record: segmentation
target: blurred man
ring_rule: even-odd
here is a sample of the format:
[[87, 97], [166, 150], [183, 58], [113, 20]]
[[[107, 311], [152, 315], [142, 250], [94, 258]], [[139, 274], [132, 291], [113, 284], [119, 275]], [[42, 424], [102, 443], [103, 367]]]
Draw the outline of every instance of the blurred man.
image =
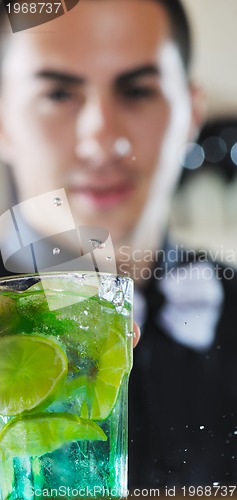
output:
[[[222, 312], [224, 297], [221, 272], [204, 259], [178, 252], [167, 244], [166, 229], [170, 199], [180, 173], [180, 157], [186, 142], [196, 135], [201, 121], [199, 90], [189, 82], [190, 37], [188, 23], [178, 0], [82, 0], [67, 14], [46, 24], [13, 34], [5, 21], [1, 29], [5, 35], [2, 49], [0, 154], [11, 169], [21, 210], [21, 216], [30, 231], [44, 236], [54, 234], [54, 214], [45, 205], [42, 210], [31, 210], [25, 201], [63, 188], [76, 226], [105, 227], [112, 236], [118, 269], [133, 276], [137, 284], [135, 302], [136, 316], [143, 328], [142, 340], [136, 351], [130, 389], [130, 487], [156, 487], [194, 485], [211, 485], [216, 482], [227, 483], [236, 480], [234, 431], [237, 420], [236, 391], [232, 381], [236, 344], [229, 327], [226, 338], [223, 333], [226, 314], [231, 315], [232, 302]], [[78, 248], [71, 238], [63, 242], [75, 256]], [[19, 272], [27, 272], [27, 264], [18, 264]], [[1, 274], [8, 274], [8, 270], [3, 268]]]

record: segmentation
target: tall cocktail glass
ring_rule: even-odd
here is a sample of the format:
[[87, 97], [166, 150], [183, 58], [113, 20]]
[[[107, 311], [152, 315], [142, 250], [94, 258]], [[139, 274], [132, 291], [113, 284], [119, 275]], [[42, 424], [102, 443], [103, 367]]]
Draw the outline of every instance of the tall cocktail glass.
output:
[[47, 498], [121, 498], [126, 496], [127, 484], [127, 386], [132, 363], [132, 306], [133, 284], [131, 279], [114, 275], [91, 272], [87, 273], [60, 273], [14, 277], [0, 280], [0, 488], [2, 500], [27, 500]]

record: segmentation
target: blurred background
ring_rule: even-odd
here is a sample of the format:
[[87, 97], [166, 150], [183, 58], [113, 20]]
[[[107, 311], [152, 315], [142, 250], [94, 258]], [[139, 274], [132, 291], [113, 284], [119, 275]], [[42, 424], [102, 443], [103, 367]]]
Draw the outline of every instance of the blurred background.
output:
[[[182, 0], [189, 15], [193, 31], [194, 47], [194, 59], [192, 69], [192, 77], [205, 89], [207, 109], [206, 120], [205, 124], [196, 143], [188, 146], [188, 153], [183, 161], [184, 169], [172, 206], [170, 218], [170, 226], [174, 241], [190, 248], [202, 248], [209, 249], [217, 259], [237, 264], [237, 96], [237, 66], [236, 62], [237, 42], [237, 0]], [[12, 194], [7, 172], [1, 166], [0, 173], [1, 196], [0, 201], [0, 214], [11, 206]]]
[[194, 46], [194, 59], [191, 73], [194, 80], [198, 82], [205, 89], [207, 109], [206, 122], [196, 143], [188, 146], [188, 153], [183, 161], [184, 171], [172, 207], [170, 223], [175, 241], [192, 248], [206, 248], [219, 260], [224, 260], [237, 266], [237, 88], [237, 67], [236, 63], [237, 41], [237, 0], [182, 0], [189, 14], [193, 30]]

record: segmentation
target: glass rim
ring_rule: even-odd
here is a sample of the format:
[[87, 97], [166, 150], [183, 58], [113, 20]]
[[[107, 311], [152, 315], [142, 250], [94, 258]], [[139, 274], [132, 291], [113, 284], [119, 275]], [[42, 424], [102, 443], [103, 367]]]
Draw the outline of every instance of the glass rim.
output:
[[131, 283], [132, 285], [135, 281], [129, 276], [117, 273], [102, 272], [94, 270], [92, 271], [53, 271], [33, 273], [25, 273], [0, 277], [0, 288], [3, 283], [8, 283], [16, 281], [24, 280], [30, 278], [43, 278], [58, 277], [60, 278], [73, 276], [72, 277], [84, 278], [82, 277], [86, 276], [100, 276], [105, 278], [107, 277], [118, 278]]

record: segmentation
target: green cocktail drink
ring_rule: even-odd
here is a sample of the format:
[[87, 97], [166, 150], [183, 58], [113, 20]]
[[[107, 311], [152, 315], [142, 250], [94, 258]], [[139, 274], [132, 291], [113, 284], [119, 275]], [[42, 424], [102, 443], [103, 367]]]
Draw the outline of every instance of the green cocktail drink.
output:
[[127, 385], [132, 362], [132, 282], [129, 278], [97, 273], [60, 273], [40, 276], [24, 276], [0, 280], [0, 490], [2, 500], [56, 498], [120, 498], [126, 496], [127, 482]]

